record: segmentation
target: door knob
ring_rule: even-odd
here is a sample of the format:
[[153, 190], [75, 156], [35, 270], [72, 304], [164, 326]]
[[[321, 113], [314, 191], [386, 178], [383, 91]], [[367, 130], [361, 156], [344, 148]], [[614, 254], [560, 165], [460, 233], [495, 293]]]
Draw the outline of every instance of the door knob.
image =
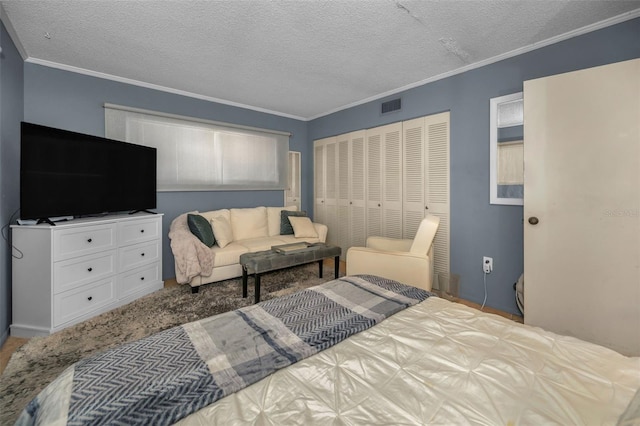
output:
[[539, 223], [539, 221], [537, 217], [530, 217], [528, 220], [528, 221], [531, 225], [535, 225]]

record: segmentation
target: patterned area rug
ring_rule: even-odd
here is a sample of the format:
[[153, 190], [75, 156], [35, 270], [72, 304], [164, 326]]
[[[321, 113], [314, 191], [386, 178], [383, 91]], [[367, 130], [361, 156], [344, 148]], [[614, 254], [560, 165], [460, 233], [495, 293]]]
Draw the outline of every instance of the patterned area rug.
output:
[[[199, 293], [191, 294], [190, 286], [174, 286], [165, 288], [126, 305], [46, 337], [33, 338], [14, 353], [0, 379], [0, 425], [12, 425], [26, 404], [67, 367], [81, 359], [124, 343], [136, 340], [162, 330], [248, 305], [253, 303], [253, 279], [249, 280], [249, 297], [242, 299], [241, 279], [237, 278], [201, 287]], [[324, 265], [323, 278], [318, 278], [318, 264], [314, 263], [262, 275], [261, 284], [261, 301], [287, 294], [331, 280], [334, 276], [333, 265]]]

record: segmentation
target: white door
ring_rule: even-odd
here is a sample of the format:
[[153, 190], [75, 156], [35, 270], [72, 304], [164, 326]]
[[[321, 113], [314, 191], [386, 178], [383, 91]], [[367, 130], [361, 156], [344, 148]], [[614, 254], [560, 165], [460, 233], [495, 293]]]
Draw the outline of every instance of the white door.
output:
[[[366, 190], [365, 181], [365, 130], [350, 133], [349, 158], [349, 178], [350, 198], [349, 205], [350, 209], [349, 216], [349, 229], [350, 233], [349, 242], [349, 246], [356, 246], [363, 247], [366, 243], [366, 226], [365, 203], [365, 194]], [[343, 249], [343, 255], [346, 255], [346, 249]]]
[[403, 122], [403, 186], [403, 238], [408, 239], [413, 239], [418, 228], [426, 213], [425, 188], [426, 184], [425, 177], [425, 120], [423, 117]]
[[318, 223], [326, 224], [326, 218], [325, 199], [326, 195], [325, 184], [325, 146], [328, 139], [322, 139], [314, 141], [314, 211], [313, 220]]
[[336, 138], [334, 137], [327, 141], [325, 145], [325, 198], [324, 202], [325, 206], [325, 223], [328, 228], [326, 243], [333, 245], [339, 245], [338, 237], [339, 233], [337, 215], [338, 179], [338, 172], [337, 174], [338, 162], [337, 155], [338, 151]]
[[524, 82], [525, 174], [524, 213], [525, 323], [604, 345], [628, 355], [640, 355], [640, 59]]
[[336, 225], [336, 244], [342, 248], [342, 255], [346, 255], [346, 251], [349, 245], [349, 200], [350, 196], [349, 191], [349, 134], [336, 136], [337, 154], [337, 206], [336, 210], [337, 214]]
[[376, 129], [367, 129], [366, 134], [365, 154], [366, 160], [366, 236], [382, 236], [382, 175], [382, 134], [377, 127]]
[[432, 281], [433, 289], [442, 289], [437, 279], [437, 273], [450, 273], [449, 211], [449, 113], [446, 112], [403, 122], [404, 147], [403, 152], [403, 238], [413, 239], [422, 219], [429, 213], [440, 217], [440, 224], [434, 242], [434, 271], [436, 275]]
[[392, 238], [402, 238], [402, 169], [402, 162], [403, 158], [402, 153], [402, 122], [383, 126], [381, 130], [383, 137], [383, 158], [382, 165], [383, 185], [382, 218], [382, 236]]
[[425, 178], [427, 183], [425, 196], [426, 204], [425, 212], [440, 217], [438, 230], [434, 239], [434, 272], [435, 276], [433, 282], [437, 289], [442, 289], [438, 280], [438, 273], [450, 273], [450, 144], [450, 112], [446, 112], [425, 117], [425, 161], [426, 165]]

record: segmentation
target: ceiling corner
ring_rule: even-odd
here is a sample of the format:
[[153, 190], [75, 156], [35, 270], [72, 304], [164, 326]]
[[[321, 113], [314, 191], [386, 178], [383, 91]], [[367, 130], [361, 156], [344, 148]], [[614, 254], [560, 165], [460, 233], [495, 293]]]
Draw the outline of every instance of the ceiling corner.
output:
[[28, 55], [24, 47], [20, 41], [14, 28], [5, 10], [4, 5], [1, 1], [0, 3], [0, 20], [4, 25], [12, 40], [23, 60], [27, 60], [29, 56]]

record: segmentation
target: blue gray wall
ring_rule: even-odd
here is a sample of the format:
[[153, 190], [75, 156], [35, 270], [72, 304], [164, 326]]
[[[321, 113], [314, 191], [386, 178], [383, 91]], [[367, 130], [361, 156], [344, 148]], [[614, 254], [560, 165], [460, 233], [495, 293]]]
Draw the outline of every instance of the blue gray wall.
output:
[[[23, 61], [5, 28], [4, 24], [0, 24], [0, 45], [2, 49], [0, 56], [0, 227], [8, 226], [12, 215], [19, 207], [19, 152], [20, 121], [23, 115]], [[6, 338], [11, 320], [11, 250], [4, 238], [0, 243], [0, 346]], [[8, 229], [3, 228], [3, 236], [10, 238]]]
[[[93, 135], [105, 136], [103, 103], [111, 103], [169, 113], [268, 129], [291, 132], [290, 150], [301, 151], [303, 159], [311, 156], [308, 140], [306, 122], [172, 94], [164, 92], [51, 68], [30, 63], [24, 63], [24, 121], [35, 123]], [[192, 210], [206, 211], [222, 208], [259, 206], [281, 206], [283, 202], [283, 191], [213, 191], [209, 192], [158, 192], [156, 212], [164, 213], [163, 228], [163, 279], [175, 277], [174, 264], [167, 235], [171, 221], [180, 214]], [[307, 191], [303, 198], [303, 208], [311, 204], [312, 194]], [[311, 186], [312, 175], [308, 174], [303, 177], [302, 185]]]
[[640, 57], [640, 19], [636, 19], [561, 42], [509, 59], [412, 89], [402, 93], [402, 111], [382, 118], [379, 113], [381, 101], [372, 102], [314, 120], [309, 125], [309, 138], [312, 140], [445, 111], [451, 112], [451, 174], [450, 178], [451, 246], [451, 272], [461, 275], [460, 296], [465, 299], [482, 303], [484, 296], [483, 274], [481, 268], [482, 256], [494, 257], [494, 270], [487, 278], [488, 297], [487, 305], [504, 311], [518, 313], [512, 285], [523, 271], [523, 208], [518, 206], [489, 205], [489, 99], [523, 90], [523, 82], [527, 80]]

